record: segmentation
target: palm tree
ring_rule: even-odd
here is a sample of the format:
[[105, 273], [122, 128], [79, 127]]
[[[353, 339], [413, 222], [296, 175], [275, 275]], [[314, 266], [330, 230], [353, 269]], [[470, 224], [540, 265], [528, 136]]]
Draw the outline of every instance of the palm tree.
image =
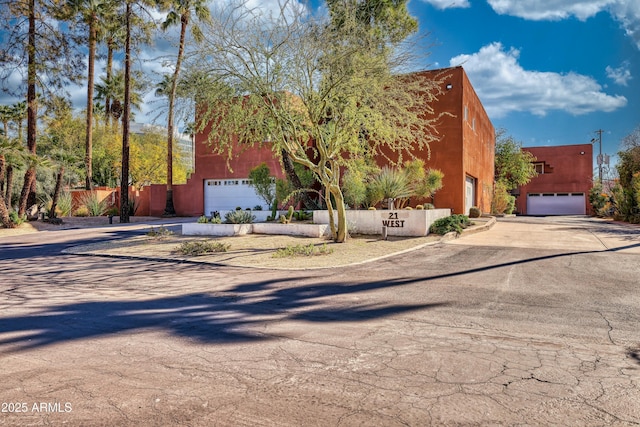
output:
[[[105, 82], [109, 82], [112, 80], [113, 72], [113, 58], [115, 50], [123, 47], [124, 43], [123, 17], [119, 14], [115, 14], [105, 22], [104, 27], [103, 41], [104, 41], [107, 47], [107, 57], [105, 70], [106, 74]], [[105, 124], [109, 126], [113, 117], [112, 112], [112, 102], [113, 100], [110, 93], [107, 93], [104, 99], [104, 110]]]
[[112, 1], [106, 0], [70, 0], [70, 5], [72, 12], [80, 15], [80, 20], [88, 27], [88, 58], [86, 123], [85, 146], [85, 189], [90, 190], [92, 187], [92, 149], [93, 125], [93, 99], [95, 68], [96, 47], [99, 35], [102, 30], [100, 23], [105, 17], [112, 13], [115, 5]]
[[[110, 78], [100, 77], [101, 83], [95, 83], [95, 100], [105, 101], [105, 110], [108, 111], [110, 118], [118, 120], [122, 117], [123, 113], [125, 83], [124, 76], [124, 71], [118, 69]], [[141, 78], [139, 73], [132, 72], [133, 76], [130, 78], [131, 82], [130, 103], [132, 108], [140, 109], [142, 102], [142, 98], [141, 93], [144, 89], [144, 85], [140, 83]], [[107, 101], [111, 104], [107, 106]]]
[[[172, 187], [173, 181], [173, 149], [174, 127], [174, 110], [180, 71], [184, 54], [186, 35], [187, 29], [190, 23], [192, 12], [201, 21], [206, 21], [210, 20], [210, 12], [207, 6], [206, 0], [172, 0], [169, 6], [170, 8], [166, 19], [162, 24], [162, 29], [166, 30], [170, 27], [180, 23], [180, 37], [177, 58], [174, 71], [173, 76], [170, 80], [171, 88], [168, 94], [169, 106], [167, 117], [167, 186], [166, 203], [164, 215], [169, 216], [173, 216], [176, 214], [173, 202], [173, 191]], [[197, 26], [192, 26], [192, 34], [196, 40], [202, 40], [202, 34]]]

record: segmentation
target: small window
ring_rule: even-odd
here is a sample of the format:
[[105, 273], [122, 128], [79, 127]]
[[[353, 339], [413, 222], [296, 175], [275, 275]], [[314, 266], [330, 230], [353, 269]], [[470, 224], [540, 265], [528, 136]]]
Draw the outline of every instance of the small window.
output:
[[571, 193], [572, 197], [573, 196], [583, 197], [584, 195], [584, 193]]
[[554, 197], [555, 195], [555, 193], [543, 193], [542, 196], [545, 197]]
[[570, 194], [568, 193], [557, 193], [557, 196], [570, 196]]
[[534, 167], [537, 174], [544, 174], [544, 163], [542, 162], [536, 162], [535, 164], [534, 162]]
[[472, 128], [475, 132], [476, 128], [476, 121], [475, 116], [472, 120]]
[[466, 105], [464, 108], [464, 120], [465, 122], [468, 121], [468, 108]]

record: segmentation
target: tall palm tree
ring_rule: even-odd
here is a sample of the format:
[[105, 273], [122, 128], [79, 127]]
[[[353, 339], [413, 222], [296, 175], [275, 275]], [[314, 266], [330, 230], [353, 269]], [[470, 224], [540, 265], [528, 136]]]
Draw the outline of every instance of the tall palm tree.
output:
[[[174, 110], [180, 71], [184, 54], [187, 29], [190, 23], [192, 12], [201, 21], [210, 21], [210, 13], [206, 0], [172, 0], [169, 5], [169, 11], [165, 20], [162, 24], [162, 29], [166, 30], [172, 26], [180, 24], [180, 35], [178, 53], [173, 76], [170, 81], [171, 83], [171, 89], [168, 95], [169, 103], [167, 118], [167, 186], [166, 203], [164, 215], [169, 216], [173, 216], [176, 214], [173, 202], [173, 170], [172, 166], [173, 160], [174, 116]], [[191, 29], [195, 40], [202, 40], [202, 34], [198, 26], [192, 25]]]
[[[94, 99], [105, 102], [105, 109], [107, 109], [111, 118], [117, 120], [121, 118], [123, 113], [125, 82], [123, 70], [117, 70], [110, 78], [104, 77], [100, 77], [101, 83], [95, 83], [95, 95]], [[130, 99], [131, 107], [136, 109], [140, 109], [142, 104], [142, 98], [141, 93], [145, 87], [141, 82], [141, 78], [139, 73], [132, 72], [130, 79], [131, 85]], [[109, 101], [109, 106], [106, 105]]]
[[[114, 52], [118, 49], [124, 47], [124, 39], [125, 35], [123, 21], [121, 14], [114, 14], [105, 22], [103, 40], [107, 48], [106, 69], [105, 67], [106, 77], [104, 81], [109, 82], [112, 80], [113, 72], [113, 62]], [[104, 110], [105, 124], [109, 126], [113, 117], [112, 110], [112, 102], [113, 100], [110, 93], [107, 93], [104, 99]]]

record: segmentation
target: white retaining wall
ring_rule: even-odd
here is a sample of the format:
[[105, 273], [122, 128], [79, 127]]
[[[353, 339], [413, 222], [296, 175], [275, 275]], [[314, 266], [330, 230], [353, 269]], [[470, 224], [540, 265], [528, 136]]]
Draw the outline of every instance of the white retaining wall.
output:
[[[387, 227], [387, 235], [392, 236], [426, 236], [429, 232], [429, 227], [437, 219], [450, 216], [452, 211], [448, 209], [416, 210], [347, 210], [347, 224], [350, 232], [360, 234], [378, 235], [382, 234], [383, 225]], [[317, 224], [329, 224], [328, 210], [313, 211], [313, 222]]]

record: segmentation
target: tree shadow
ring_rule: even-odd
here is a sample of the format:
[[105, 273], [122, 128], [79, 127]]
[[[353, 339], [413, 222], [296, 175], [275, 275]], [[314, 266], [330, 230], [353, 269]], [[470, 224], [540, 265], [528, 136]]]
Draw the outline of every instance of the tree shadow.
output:
[[420, 279], [403, 279], [352, 284], [326, 283], [288, 287], [283, 288], [279, 283], [288, 279], [282, 279], [240, 285], [226, 291], [211, 293], [197, 293], [146, 300], [93, 301], [50, 306], [39, 312], [17, 316], [0, 318], [0, 346], [7, 353], [42, 347], [54, 344], [126, 333], [154, 330], [211, 344], [260, 341], [271, 339], [269, 335], [259, 332], [259, 326], [284, 320], [301, 320], [311, 322], [338, 322], [363, 321], [437, 307], [447, 303], [417, 304], [354, 304], [347, 307], [337, 307], [335, 302], [328, 303], [324, 298], [366, 292], [371, 290], [404, 286]]

